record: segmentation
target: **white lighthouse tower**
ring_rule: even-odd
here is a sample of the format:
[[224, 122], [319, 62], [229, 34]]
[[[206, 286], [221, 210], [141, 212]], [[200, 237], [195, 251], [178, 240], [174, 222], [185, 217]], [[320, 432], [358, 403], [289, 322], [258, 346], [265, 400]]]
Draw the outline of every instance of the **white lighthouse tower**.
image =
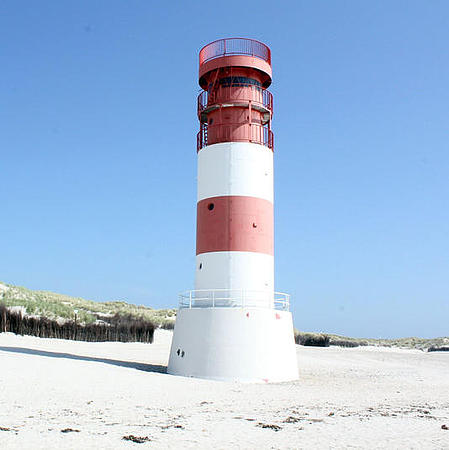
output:
[[168, 369], [170, 374], [221, 380], [252, 381], [283, 381], [296, 379], [298, 375], [291, 313], [289, 311], [289, 295], [274, 292], [273, 176], [273, 134], [271, 128], [273, 109], [273, 95], [266, 89], [271, 83], [272, 74], [270, 49], [262, 43], [249, 39], [234, 38], [218, 40], [207, 45], [199, 53], [199, 84], [203, 90], [198, 98], [198, 115], [200, 122], [197, 144], [198, 162], [197, 221], [195, 289], [182, 294], [175, 327]]

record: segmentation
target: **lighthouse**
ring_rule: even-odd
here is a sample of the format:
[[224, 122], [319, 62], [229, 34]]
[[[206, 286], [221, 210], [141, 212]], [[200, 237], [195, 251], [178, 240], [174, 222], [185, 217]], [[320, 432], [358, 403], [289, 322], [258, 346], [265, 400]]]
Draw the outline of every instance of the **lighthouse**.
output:
[[197, 108], [200, 130], [197, 136], [197, 216], [195, 289], [181, 294], [169, 360], [168, 373], [178, 375], [228, 381], [255, 382], [284, 381], [296, 379], [298, 375], [292, 318], [289, 308], [289, 294], [275, 292], [274, 277], [274, 213], [273, 170], [274, 140], [271, 125], [273, 113], [273, 96], [267, 89], [272, 82], [271, 51], [265, 44], [251, 39], [233, 38], [215, 41], [202, 48], [199, 54], [199, 84], [202, 90], [198, 97]]

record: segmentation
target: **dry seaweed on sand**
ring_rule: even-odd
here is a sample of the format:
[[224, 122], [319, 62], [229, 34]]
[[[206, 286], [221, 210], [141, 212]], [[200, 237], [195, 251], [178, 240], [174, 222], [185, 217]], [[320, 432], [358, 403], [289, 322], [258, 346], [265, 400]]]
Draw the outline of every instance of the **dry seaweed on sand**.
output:
[[149, 442], [152, 440], [147, 436], [140, 436], [128, 435], [122, 437], [122, 440], [130, 441], [136, 443], [142, 443]]
[[256, 426], [266, 429], [270, 429], [276, 432], [282, 430], [282, 427], [278, 426], [280, 425], [271, 424], [267, 424], [259, 422]]

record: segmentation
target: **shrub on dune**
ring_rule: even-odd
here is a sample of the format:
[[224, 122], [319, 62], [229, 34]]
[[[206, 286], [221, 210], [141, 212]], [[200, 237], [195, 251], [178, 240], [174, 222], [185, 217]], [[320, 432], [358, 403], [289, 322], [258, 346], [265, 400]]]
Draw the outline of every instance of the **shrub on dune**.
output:
[[330, 337], [324, 334], [312, 333], [306, 333], [296, 332], [295, 335], [295, 340], [296, 344], [305, 346], [328, 347], [330, 344]]

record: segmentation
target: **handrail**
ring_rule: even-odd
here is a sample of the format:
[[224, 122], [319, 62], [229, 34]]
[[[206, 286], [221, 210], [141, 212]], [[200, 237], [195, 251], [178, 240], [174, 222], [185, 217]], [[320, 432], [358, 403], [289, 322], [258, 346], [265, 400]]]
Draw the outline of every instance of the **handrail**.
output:
[[203, 122], [200, 126], [200, 130], [197, 136], [197, 152], [208, 145], [223, 142], [250, 142], [263, 145], [273, 150], [274, 146], [274, 137], [273, 133], [269, 128], [262, 125], [253, 123], [251, 124], [240, 123], [234, 124], [227, 124], [209, 125]]
[[262, 105], [266, 109], [273, 113], [273, 96], [270, 91], [254, 86], [236, 87], [232, 86], [228, 87], [223, 87], [221, 86], [213, 92], [203, 91], [198, 95], [198, 112], [199, 114], [206, 109], [214, 104], [227, 103], [232, 102], [230, 101], [240, 102], [244, 101]]
[[228, 55], [245, 55], [259, 58], [271, 65], [271, 51], [268, 46], [256, 40], [244, 38], [229, 38], [217, 40], [208, 44], [201, 49], [199, 55], [199, 62], [201, 66], [204, 63], [213, 59]]
[[290, 295], [285, 293], [270, 291], [235, 289], [215, 289], [213, 290], [192, 290], [183, 292], [179, 294], [179, 309], [206, 308], [241, 308], [250, 307], [265, 308], [285, 311], [289, 311]]

